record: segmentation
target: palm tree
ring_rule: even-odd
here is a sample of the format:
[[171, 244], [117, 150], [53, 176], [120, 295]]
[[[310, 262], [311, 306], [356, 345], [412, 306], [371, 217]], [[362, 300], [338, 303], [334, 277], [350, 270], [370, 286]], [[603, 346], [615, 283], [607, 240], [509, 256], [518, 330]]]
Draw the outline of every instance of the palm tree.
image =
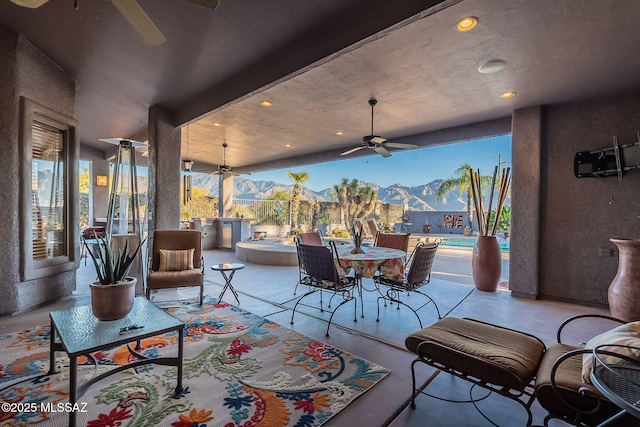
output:
[[[467, 215], [468, 225], [471, 227], [473, 211], [473, 200], [470, 176], [471, 165], [467, 163], [463, 163], [459, 168], [454, 171], [454, 176], [442, 182], [439, 187], [436, 193], [436, 203], [446, 198], [446, 194], [457, 188], [461, 197], [464, 191], [467, 197]], [[491, 183], [491, 176], [480, 176], [480, 184], [483, 188]]]
[[287, 175], [295, 182], [293, 190], [292, 200], [291, 205], [292, 214], [291, 219], [291, 226], [292, 230], [298, 227], [297, 221], [299, 209], [299, 205], [301, 190], [301, 184], [309, 179], [309, 174], [303, 171], [297, 172], [287, 171]]

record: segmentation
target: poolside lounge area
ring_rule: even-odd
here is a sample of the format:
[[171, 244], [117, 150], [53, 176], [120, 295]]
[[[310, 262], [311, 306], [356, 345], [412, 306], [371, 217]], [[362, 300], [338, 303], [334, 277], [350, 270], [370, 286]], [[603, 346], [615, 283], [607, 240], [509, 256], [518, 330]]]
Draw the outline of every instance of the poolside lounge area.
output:
[[[386, 307], [381, 310], [380, 322], [376, 322], [376, 295], [364, 292], [364, 317], [354, 323], [351, 309], [339, 310], [334, 318], [330, 337], [325, 337], [327, 314], [302, 310], [296, 316], [294, 325], [290, 323], [294, 287], [298, 279], [297, 267], [271, 266], [247, 264], [246, 268], [238, 272], [233, 283], [240, 296], [240, 307], [341, 349], [362, 356], [391, 370], [389, 376], [331, 420], [330, 426], [372, 425], [411, 426], [491, 426], [471, 405], [446, 403], [423, 396], [418, 397], [416, 410], [407, 407], [411, 385], [410, 364], [415, 356], [404, 348], [404, 337], [419, 329], [417, 320], [409, 310]], [[458, 283], [447, 279], [453, 277], [447, 271], [456, 265], [464, 270], [468, 255], [463, 249], [457, 262], [451, 257], [455, 250], [434, 264], [433, 279], [424, 289], [438, 303], [443, 316], [470, 317], [534, 334], [544, 340], [547, 345], [555, 343], [555, 330], [564, 319], [572, 315], [584, 313], [597, 313], [608, 314], [608, 310], [551, 301], [540, 301], [512, 298], [508, 291], [500, 290], [492, 294], [475, 290], [464, 272], [457, 276]], [[93, 280], [93, 267], [82, 265], [78, 273], [78, 288], [72, 296], [17, 316], [0, 317], [0, 333], [14, 331], [48, 323], [48, 311], [72, 305], [89, 303], [88, 283]], [[482, 408], [496, 424], [507, 427], [523, 425], [527, 415], [520, 406], [499, 397], [484, 401]], [[239, 262], [233, 252], [222, 250], [204, 251], [206, 273], [204, 294], [217, 297], [223, 284], [222, 276], [208, 268], [211, 264], [225, 262]], [[468, 396], [469, 385], [460, 380], [438, 375], [428, 392], [451, 398]], [[156, 301], [193, 298], [197, 296], [197, 288], [185, 288], [157, 291], [151, 298]], [[423, 323], [430, 324], [436, 320], [435, 310], [428, 307], [420, 311]], [[534, 423], [541, 424], [546, 412], [534, 403]], [[224, 298], [229, 303], [235, 302], [229, 291]], [[430, 373], [427, 369], [422, 380], [426, 380]], [[577, 340], [581, 331], [575, 331]]]

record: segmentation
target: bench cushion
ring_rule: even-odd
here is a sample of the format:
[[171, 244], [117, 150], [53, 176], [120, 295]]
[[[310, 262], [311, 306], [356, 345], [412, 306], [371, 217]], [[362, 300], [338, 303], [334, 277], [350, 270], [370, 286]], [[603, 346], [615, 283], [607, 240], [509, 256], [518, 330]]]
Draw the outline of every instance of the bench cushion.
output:
[[432, 325], [416, 332], [406, 338], [405, 344], [408, 349], [424, 359], [434, 361], [443, 366], [495, 385], [507, 387], [511, 389], [522, 390], [532, 381], [545, 350], [544, 344], [534, 337], [523, 333], [468, 319], [454, 318], [444, 318]]

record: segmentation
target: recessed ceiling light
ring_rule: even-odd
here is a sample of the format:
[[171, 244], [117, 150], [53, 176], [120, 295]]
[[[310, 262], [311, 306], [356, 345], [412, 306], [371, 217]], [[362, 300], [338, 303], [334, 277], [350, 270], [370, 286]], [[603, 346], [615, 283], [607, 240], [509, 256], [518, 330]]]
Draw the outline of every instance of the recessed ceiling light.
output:
[[503, 70], [506, 64], [506, 61], [499, 59], [493, 59], [481, 64], [478, 68], [478, 72], [485, 74], [495, 73]]
[[344, 133], [341, 131], [337, 131], [335, 134], [335, 135], [340, 136], [342, 136]]
[[220, 127], [218, 126], [222, 126], [222, 124], [218, 122], [213, 122], [213, 126]]
[[476, 26], [478, 22], [478, 18], [470, 16], [471, 17], [466, 17], [457, 22], [456, 27], [457, 31], [465, 32], [470, 30]]
[[503, 92], [500, 96], [504, 99], [508, 99], [513, 97], [517, 94], [516, 93], [515, 91], [505, 91], [507, 92]]
[[265, 107], [271, 107], [273, 105], [272, 102], [271, 102], [267, 100], [264, 100], [260, 102], [261, 105]]
[[285, 147], [290, 148], [291, 146], [291, 144], [285, 144]]

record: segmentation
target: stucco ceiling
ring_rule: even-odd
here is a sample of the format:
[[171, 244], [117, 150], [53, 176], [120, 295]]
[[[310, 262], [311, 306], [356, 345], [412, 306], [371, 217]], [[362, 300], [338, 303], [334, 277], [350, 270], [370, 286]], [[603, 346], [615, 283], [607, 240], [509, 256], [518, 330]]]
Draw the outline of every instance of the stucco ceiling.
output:
[[[435, 131], [486, 122], [485, 133], [505, 131], [504, 120], [517, 108], [577, 101], [640, 90], [640, 30], [640, 3], [636, 0], [404, 0], [400, 1], [376, 0], [223, 0], [215, 12], [182, 0], [138, 0], [167, 39], [161, 46], [146, 45], [109, 0], [80, 0], [77, 11], [71, 1], [52, 0], [37, 9], [22, 8], [6, 0], [0, 3], [0, 24], [21, 33], [76, 80], [76, 118], [80, 121], [81, 143], [107, 150], [100, 138], [144, 136], [150, 106], [158, 104], [170, 111], [177, 126], [184, 126], [183, 139], [188, 141], [188, 156], [196, 162], [195, 170], [209, 170], [222, 163], [222, 141], [228, 142], [227, 164], [239, 171], [253, 171], [340, 158], [340, 153], [361, 143], [361, 137], [370, 133], [371, 110], [367, 102], [372, 95], [379, 101], [375, 111], [375, 133], [394, 141], [408, 142], [423, 146], [457, 137], [429, 138]], [[504, 70], [493, 74], [480, 74], [477, 67], [492, 58], [507, 61]], [[455, 23], [464, 16], [478, 17], [478, 26], [466, 33], [456, 31]], [[515, 98], [503, 99], [499, 95], [505, 91], [517, 91]], [[370, 150], [360, 150], [351, 156], [376, 154]], [[264, 98], [274, 103], [270, 108], [259, 106]], [[187, 157], [187, 143], [182, 146], [183, 157]]]

